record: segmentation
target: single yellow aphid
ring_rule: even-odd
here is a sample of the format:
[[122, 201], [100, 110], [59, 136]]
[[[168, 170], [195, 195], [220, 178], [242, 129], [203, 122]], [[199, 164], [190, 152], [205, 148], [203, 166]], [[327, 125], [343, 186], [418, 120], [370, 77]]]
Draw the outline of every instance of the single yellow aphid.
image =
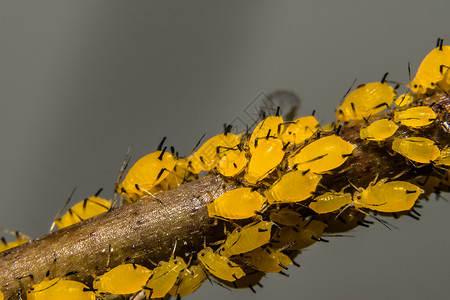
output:
[[192, 155], [188, 157], [189, 165], [188, 170], [196, 175], [202, 171], [209, 171], [217, 165], [219, 159], [217, 155], [218, 149], [225, 148], [232, 148], [240, 144], [241, 140], [241, 135], [232, 134], [226, 130], [226, 132], [215, 136], [208, 140]]
[[412, 103], [414, 100], [413, 94], [409, 93], [405, 93], [398, 96], [397, 98], [394, 102], [397, 107], [401, 107], [406, 106]]
[[199, 265], [192, 265], [181, 273], [177, 281], [170, 291], [169, 290], [170, 295], [180, 298], [192, 293], [200, 287], [203, 282], [207, 279], [207, 275], [203, 268]]
[[398, 127], [393, 121], [386, 119], [381, 119], [371, 123], [368, 127], [362, 128], [361, 127], [360, 134], [361, 139], [364, 139], [376, 141], [381, 141], [386, 139], [390, 137], [397, 131]]
[[434, 161], [435, 164], [440, 165], [450, 166], [450, 147], [446, 146], [448, 147], [443, 148], [440, 152], [440, 156]]
[[255, 141], [266, 138], [267, 136], [278, 137], [284, 130], [284, 123], [282, 117], [278, 116], [269, 116], [261, 121], [255, 128], [252, 133], [250, 137], [249, 143], [250, 153], [254, 154], [253, 153], [255, 146]]
[[424, 58], [419, 67], [416, 75], [414, 79], [410, 85], [412, 91], [418, 94], [425, 94], [429, 89], [433, 90], [442, 81], [448, 79], [448, 74], [450, 63], [450, 46], [443, 46], [443, 40], [438, 38], [436, 48], [434, 49]]
[[256, 146], [252, 153], [244, 178], [246, 179], [249, 184], [254, 184], [263, 179], [272, 171], [276, 168], [283, 158], [285, 153], [281, 140], [274, 138], [269, 137], [262, 139], [255, 141]]
[[314, 133], [318, 130], [319, 126], [318, 122], [314, 116], [303, 117], [299, 118], [292, 123], [287, 127], [285, 131], [280, 137], [280, 138], [284, 144], [290, 143], [292, 145], [298, 145], [304, 142], [311, 137], [312, 137]]
[[255, 212], [260, 210], [267, 199], [258, 192], [247, 187], [245, 188], [238, 188], [227, 192], [220, 196], [211, 203], [207, 203], [207, 206], [209, 217], [219, 217], [229, 219], [242, 219], [249, 218], [255, 215]]
[[393, 103], [395, 95], [394, 89], [384, 82], [387, 75], [387, 72], [380, 83], [378, 82], [363, 84], [359, 86], [345, 98], [344, 102], [337, 108], [335, 113], [338, 120], [340, 121], [347, 122], [351, 120], [359, 120], [366, 119], [389, 107]]
[[225, 149], [227, 150], [219, 149], [218, 155], [219, 159], [217, 167], [217, 171], [224, 176], [229, 177], [233, 177], [240, 173], [246, 166], [248, 162], [245, 151], [241, 150], [237, 148], [235, 149]]
[[356, 209], [365, 208], [381, 212], [396, 212], [407, 211], [411, 209], [420, 195], [424, 191], [417, 186], [408, 182], [400, 181], [385, 182], [389, 179], [385, 178], [376, 183], [372, 183], [365, 189], [359, 189], [359, 191], [353, 195], [353, 201]]
[[293, 263], [291, 259], [285, 254], [277, 250], [266, 248], [258, 248], [250, 252], [244, 254], [240, 257], [243, 262], [249, 265], [253, 268], [260, 271], [268, 273], [278, 273], [283, 271], [287, 269], [287, 267]]
[[[14, 248], [31, 240], [30, 238], [23, 234], [18, 231], [14, 232], [16, 239], [16, 240], [12, 242], [7, 242], [5, 238], [1, 236], [0, 251], [1, 252]], [[5, 232], [9, 233], [13, 233], [12, 232], [5, 230]]]
[[340, 193], [332, 192], [327, 192], [317, 197], [310, 203], [309, 208], [313, 210], [317, 213], [322, 214], [332, 212], [337, 210], [344, 206], [350, 205], [352, 202], [352, 196], [350, 193], [346, 193], [338, 192]]
[[323, 176], [307, 171], [302, 171], [296, 170], [285, 174], [279, 179], [265, 192], [265, 196], [267, 197], [270, 204], [279, 203], [284, 203], [299, 202], [308, 199], [316, 189], [316, 188], [322, 177]]
[[240, 266], [235, 263], [231, 261], [226, 257], [213, 252], [213, 250], [209, 247], [202, 249], [197, 255], [197, 258], [208, 271], [213, 275], [221, 279], [232, 282], [246, 275]]
[[271, 221], [281, 225], [290, 226], [297, 226], [303, 219], [301, 215], [297, 212], [289, 208], [285, 207], [285, 208], [274, 210], [274, 211], [270, 213], [269, 218]]
[[187, 268], [187, 266], [183, 259], [179, 257], [176, 257], [172, 256], [168, 262], [161, 261], [158, 266], [153, 269], [153, 273], [148, 280], [144, 287], [146, 290], [150, 290], [150, 298], [161, 298], [165, 296], [172, 288], [175, 284], [178, 278], [180, 272], [181, 272]]
[[112, 269], [106, 273], [94, 279], [93, 284], [93, 288], [98, 293], [123, 294], [131, 294], [139, 291], [145, 285], [149, 278], [154, 272], [142, 266], [135, 264], [124, 264], [116, 267]]
[[67, 280], [60, 278], [55, 278], [51, 280], [45, 280], [38, 284], [34, 285], [31, 289], [27, 291], [27, 300], [60, 300], [62, 299], [67, 300], [95, 300], [96, 298], [95, 293], [82, 283], [77, 281]]
[[404, 111], [398, 111], [394, 113], [394, 121], [408, 127], [416, 128], [426, 126], [431, 124], [437, 117], [435, 113], [432, 108], [425, 106], [421, 106], [410, 108]]
[[263, 221], [258, 222], [249, 224], [242, 228], [236, 228], [226, 239], [219, 249], [219, 254], [228, 257], [238, 254], [248, 252], [264, 245], [268, 243], [270, 239], [271, 235], [271, 229], [274, 224], [273, 222]]
[[130, 169], [124, 180], [117, 188], [117, 192], [127, 197], [131, 201], [136, 200], [144, 195], [149, 194], [151, 189], [169, 175], [173, 171], [176, 164], [176, 159], [172, 154], [168, 153], [163, 150], [154, 152], [147, 155], [138, 160]]
[[352, 153], [355, 146], [347, 142], [341, 138], [335, 135], [325, 137], [321, 138], [304, 147], [297, 155], [289, 159], [289, 166], [293, 169], [297, 168], [299, 170], [310, 170], [315, 173], [322, 173], [336, 168], [342, 165]]
[[327, 241], [321, 238], [322, 235], [327, 225], [321, 221], [313, 220], [308, 221], [304, 221], [300, 224], [300, 228], [297, 228], [286, 226], [278, 230], [272, 239], [278, 241], [277, 243], [273, 243], [272, 246], [275, 248], [281, 248], [289, 250], [298, 250], [306, 248], [310, 246], [318, 241]]
[[429, 163], [437, 159], [440, 155], [440, 151], [435, 142], [426, 138], [418, 137], [412, 137], [404, 139], [395, 138], [392, 145], [392, 149], [400, 154], [413, 161], [421, 163]]
[[91, 218], [95, 216], [106, 212], [110, 210], [111, 205], [111, 201], [98, 197], [99, 192], [94, 196], [90, 197], [76, 204], [65, 213], [62, 217], [55, 220], [54, 222], [59, 229], [67, 227], [82, 221], [83, 220]]

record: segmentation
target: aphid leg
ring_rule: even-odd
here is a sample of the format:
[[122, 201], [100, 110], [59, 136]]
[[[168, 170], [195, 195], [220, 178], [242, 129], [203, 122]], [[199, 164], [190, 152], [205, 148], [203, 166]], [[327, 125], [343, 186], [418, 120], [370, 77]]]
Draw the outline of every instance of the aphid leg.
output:
[[142, 190], [145, 193], [157, 200], [159, 202], [161, 203], [159, 204], [163, 204], [161, 200], [154, 195], [154, 194], [147, 190], [137, 184], [136, 183], [136, 187], [138, 190]]
[[49, 231], [50, 233], [53, 230], [56, 224], [56, 222], [55, 221], [59, 219], [62, 212], [67, 206], [69, 203], [76, 189], [76, 187], [74, 187], [67, 200], [61, 209], [57, 212], [56, 216], [55, 216]]

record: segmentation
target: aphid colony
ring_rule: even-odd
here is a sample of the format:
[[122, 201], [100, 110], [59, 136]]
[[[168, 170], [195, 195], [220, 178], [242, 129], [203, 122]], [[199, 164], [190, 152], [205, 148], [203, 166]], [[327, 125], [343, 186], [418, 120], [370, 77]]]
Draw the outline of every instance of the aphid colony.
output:
[[[202, 171], [217, 174], [236, 186], [206, 205], [210, 219], [218, 219], [227, 236], [223, 241], [211, 243], [206, 236], [204, 247], [184, 258], [175, 255], [176, 245], [169, 261], [160, 261], [153, 269], [129, 261], [93, 277], [92, 286], [61, 278], [50, 278], [34, 285], [27, 293], [28, 299], [90, 299], [103, 298], [110, 294], [121, 295], [145, 294], [146, 298], [160, 298], [169, 294], [176, 297], [182, 297], [193, 292], [208, 278], [225, 285], [240, 288], [253, 288], [267, 272], [285, 274], [299, 251], [319, 241], [328, 242], [322, 238], [324, 233], [346, 232], [360, 225], [367, 227], [371, 222], [364, 219], [369, 216], [379, 220], [374, 214], [401, 214], [410, 212], [418, 199], [429, 195], [429, 188], [415, 181], [399, 179], [405, 174], [382, 174], [380, 170], [373, 173], [372, 182], [359, 186], [345, 179], [345, 172], [353, 167], [351, 161], [358, 147], [369, 147], [389, 153], [394, 160], [402, 160], [411, 170], [431, 165], [436, 182], [432, 189], [441, 184], [448, 185], [448, 167], [450, 163], [450, 148], [427, 133], [427, 129], [438, 124], [434, 106], [422, 101], [425, 97], [449, 89], [450, 48], [439, 39], [436, 47], [423, 61], [409, 91], [396, 98], [396, 89], [388, 84], [386, 72], [381, 81], [360, 85], [346, 97], [336, 111], [337, 122], [322, 128], [313, 115], [286, 121], [277, 113], [261, 120], [251, 132], [235, 134], [230, 126], [225, 126], [224, 132], [206, 141], [190, 156], [182, 158], [162, 147], [164, 139], [156, 151], [145, 156], [134, 164], [116, 190], [129, 203], [147, 195], [158, 201], [158, 192], [174, 188], [183, 183], [197, 179]], [[60, 229], [110, 210], [111, 201], [99, 198], [98, 193], [72, 207], [65, 215], [54, 221]], [[350, 140], [342, 131], [342, 122], [346, 128], [357, 128], [358, 135]], [[17, 242], [4, 243], [1, 252], [24, 241], [18, 235]], [[334, 186], [335, 190], [328, 188], [331, 178], [340, 178]], [[390, 112], [382, 114], [388, 107]]]

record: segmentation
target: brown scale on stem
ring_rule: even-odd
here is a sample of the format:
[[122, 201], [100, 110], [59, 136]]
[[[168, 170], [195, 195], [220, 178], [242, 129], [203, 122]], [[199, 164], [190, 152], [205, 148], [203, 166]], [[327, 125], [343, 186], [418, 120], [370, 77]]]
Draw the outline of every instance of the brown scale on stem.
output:
[[[239, 183], [212, 174], [195, 181], [184, 184], [175, 189], [158, 193], [158, 197], [163, 204], [146, 196], [133, 203], [113, 209], [109, 212], [55, 232], [10, 250], [0, 253], [0, 286], [7, 299], [16, 297], [45, 278], [48, 270], [52, 277], [62, 277], [71, 272], [77, 272], [67, 277], [91, 285], [94, 276], [104, 273], [108, 267], [112, 268], [125, 262], [132, 262], [152, 268], [154, 263], [168, 259], [177, 240], [176, 254], [186, 260], [203, 248], [205, 242], [210, 245], [224, 239], [223, 223], [214, 226], [214, 220], [209, 218], [205, 204], [215, 199], [226, 191], [237, 187]], [[402, 180], [409, 180], [431, 174], [435, 170], [429, 165], [416, 168], [399, 154], [394, 155], [389, 142], [382, 142], [383, 148], [373, 142], [369, 143], [360, 139], [359, 130], [365, 121], [344, 124], [338, 133], [341, 137], [357, 146], [352, 155], [345, 164], [330, 174], [324, 175], [321, 183], [323, 189], [338, 191], [350, 182], [359, 187], [366, 187], [378, 174], [378, 178], [393, 178], [398, 176]], [[448, 95], [443, 94], [420, 100], [421, 105], [437, 104], [432, 106], [439, 118], [430, 126], [416, 131], [400, 126], [394, 137], [417, 135], [428, 137], [438, 142], [441, 148], [450, 143], [447, 127], [449, 116], [448, 110], [450, 99]], [[375, 116], [381, 118], [392, 117], [393, 111]]]

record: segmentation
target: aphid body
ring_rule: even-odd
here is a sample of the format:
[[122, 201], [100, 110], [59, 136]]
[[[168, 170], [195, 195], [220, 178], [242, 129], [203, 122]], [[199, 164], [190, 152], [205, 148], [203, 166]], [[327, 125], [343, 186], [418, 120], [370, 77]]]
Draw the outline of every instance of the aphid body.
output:
[[207, 203], [208, 213], [210, 217], [219, 217], [229, 219], [243, 219], [251, 217], [255, 215], [255, 211], [259, 211], [266, 200], [266, 198], [256, 191], [252, 190], [252, 188], [244, 187], [246, 188], [238, 188], [227, 192], [220, 196], [211, 203]]
[[112, 269], [106, 273], [94, 279], [93, 284], [93, 288], [99, 293], [122, 294], [131, 294], [139, 291], [145, 285], [149, 278], [154, 272], [142, 266], [135, 264], [124, 264], [116, 267]]
[[416, 162], [423, 163], [429, 163], [435, 160], [439, 157], [440, 153], [439, 149], [436, 145], [434, 141], [421, 137], [412, 137], [408, 138], [402, 139], [397, 138], [393, 140], [392, 149], [397, 152], [409, 159]]
[[308, 199], [316, 189], [316, 188], [322, 177], [322, 176], [308, 171], [304, 171], [296, 170], [285, 174], [279, 179], [265, 192], [265, 196], [267, 197], [270, 204], [279, 203], [284, 203], [299, 202]]
[[278, 241], [278, 243], [274, 243], [271, 245], [275, 248], [281, 248], [291, 250], [298, 250], [306, 248], [319, 241], [326, 227], [326, 224], [320, 221], [314, 220], [305, 221], [307, 220], [301, 222], [299, 227], [295, 227], [285, 226], [277, 231], [273, 239]]
[[213, 252], [213, 250], [209, 247], [202, 249], [197, 255], [197, 258], [208, 271], [213, 275], [221, 279], [232, 282], [246, 275], [240, 266], [235, 263], [231, 261], [226, 257]]
[[317, 213], [322, 214], [332, 212], [337, 210], [344, 206], [350, 205], [352, 202], [352, 195], [349, 193], [345, 193], [327, 192], [317, 197], [310, 203], [309, 208], [313, 210]]
[[268, 273], [278, 273], [282, 271], [287, 269], [288, 266], [292, 264], [292, 260], [285, 254], [280, 251], [267, 248], [258, 248], [250, 252], [241, 255], [241, 259], [245, 263], [249, 265], [253, 268], [260, 271]]
[[169, 290], [170, 295], [178, 297], [183, 297], [187, 295], [192, 293], [200, 287], [203, 282], [207, 279], [207, 275], [204, 270], [200, 265], [193, 265], [188, 268], [184, 270], [180, 275], [177, 281], [170, 291]]
[[299, 224], [303, 219], [301, 215], [297, 212], [289, 208], [285, 207], [280, 209], [275, 210], [270, 213], [269, 217], [271, 221], [281, 225], [290, 226], [295, 226]]
[[249, 162], [247, 170], [244, 177], [249, 183], [254, 184], [263, 179], [281, 162], [284, 156], [285, 152], [283, 148], [283, 143], [277, 138], [273, 138], [270, 137], [254, 141], [256, 145]]
[[339, 121], [347, 122], [351, 120], [361, 120], [372, 116], [388, 107], [393, 103], [395, 95], [395, 90], [384, 82], [376, 82], [372, 83], [363, 84], [359, 86], [347, 96], [341, 106], [336, 109], [336, 116]]
[[412, 94], [410, 93], [406, 93], [398, 96], [396, 100], [394, 102], [397, 107], [401, 107], [406, 106], [410, 104], [414, 101], [414, 98]]
[[128, 198], [130, 200], [135, 200], [146, 194], [156, 185], [166, 178], [173, 170], [176, 164], [176, 160], [173, 155], [164, 151], [156, 151], [145, 156], [138, 160], [130, 169], [122, 183], [118, 186], [117, 191]]
[[250, 137], [249, 144], [250, 153], [253, 154], [253, 150], [255, 149], [255, 141], [258, 140], [263, 139], [270, 135], [274, 137], [278, 137], [284, 130], [284, 125], [282, 117], [278, 116], [269, 116], [261, 121], [255, 128], [252, 133]]
[[414, 205], [415, 202], [424, 191], [417, 186], [408, 182], [402, 181], [395, 181], [387, 182], [388, 178], [380, 180], [376, 183], [371, 183], [366, 189], [362, 189], [353, 195], [353, 201], [356, 209], [365, 208], [382, 212], [398, 212], [410, 210]]
[[301, 117], [289, 124], [284, 132], [280, 137], [280, 138], [284, 144], [290, 143], [292, 145], [298, 145], [304, 142], [308, 139], [313, 136], [316, 131], [318, 130], [319, 124], [314, 116], [307, 116], [305, 117]]
[[67, 280], [60, 278], [55, 278], [51, 280], [45, 280], [38, 284], [33, 285], [31, 289], [27, 291], [27, 300], [58, 300], [62, 299], [69, 300], [95, 300], [96, 298], [95, 293], [82, 283], [77, 281]]
[[150, 298], [161, 298], [165, 296], [172, 288], [175, 284], [178, 278], [180, 272], [181, 272], [187, 268], [187, 266], [183, 259], [179, 257], [174, 257], [172, 256], [168, 262], [161, 261], [158, 266], [153, 269], [153, 272], [145, 285], [145, 289], [150, 290]]
[[58, 227], [60, 229], [70, 226], [81, 221], [109, 211], [111, 205], [111, 201], [101, 198], [97, 196], [92, 196], [76, 204], [65, 213], [62, 217], [55, 220], [55, 223]]
[[321, 138], [309, 144], [300, 150], [300, 152], [293, 157], [289, 159], [289, 166], [293, 169], [297, 168], [299, 170], [310, 170], [315, 173], [322, 173], [337, 168], [345, 162], [352, 153], [355, 146], [347, 142], [336, 135], [333, 135]]
[[430, 89], [432, 90], [436, 88], [436, 86], [444, 80], [448, 79], [448, 74], [450, 63], [450, 46], [442, 46], [442, 40], [438, 38], [438, 41], [435, 49], [434, 49], [424, 58], [419, 67], [415, 77], [410, 86], [412, 91], [418, 94], [424, 94]]
[[436, 118], [436, 113], [430, 107], [424, 106], [419, 106], [415, 107], [402, 111], [398, 111], [394, 113], [394, 121], [408, 127], [416, 128], [426, 126], [432, 123]]
[[390, 137], [397, 131], [398, 127], [393, 121], [386, 119], [381, 119], [371, 123], [368, 127], [362, 128], [361, 127], [360, 134], [361, 139], [371, 140], [376, 141], [381, 141], [386, 139]]
[[266, 221], [260, 221], [258, 222], [249, 224], [242, 228], [237, 228], [227, 237], [225, 241], [222, 245], [219, 250], [219, 254], [228, 257], [239, 254], [243, 253], [248, 252], [266, 244], [269, 242], [271, 235], [271, 229], [274, 223]]
[[232, 149], [219, 150], [218, 154], [219, 158], [217, 167], [217, 171], [224, 176], [229, 177], [233, 177], [240, 173], [246, 166], [248, 162], [248, 158], [246, 157], [246, 153], [238, 148]]

